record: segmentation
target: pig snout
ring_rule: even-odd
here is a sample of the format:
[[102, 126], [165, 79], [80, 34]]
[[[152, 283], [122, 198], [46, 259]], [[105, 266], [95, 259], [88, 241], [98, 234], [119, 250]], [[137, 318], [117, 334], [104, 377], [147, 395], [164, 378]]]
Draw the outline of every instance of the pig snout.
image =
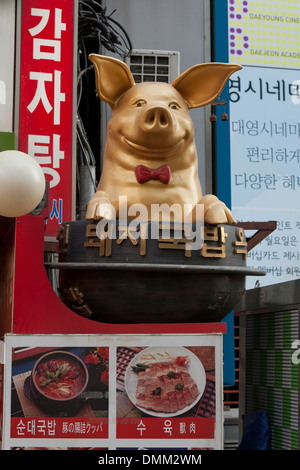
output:
[[160, 106], [152, 106], [152, 107], [145, 109], [142, 114], [140, 121], [140, 127], [141, 131], [146, 132], [157, 133], [166, 132], [170, 132], [173, 125], [173, 120], [172, 116], [170, 112], [166, 107]]
[[152, 105], [143, 109], [137, 122], [138, 126], [138, 133], [139, 137], [138, 139], [140, 144], [151, 149], [168, 149], [168, 151], [173, 148], [177, 147], [178, 143], [181, 142], [185, 135], [186, 130], [181, 126], [179, 125], [178, 120], [172, 114], [171, 110], [169, 110], [167, 106], [159, 105]]

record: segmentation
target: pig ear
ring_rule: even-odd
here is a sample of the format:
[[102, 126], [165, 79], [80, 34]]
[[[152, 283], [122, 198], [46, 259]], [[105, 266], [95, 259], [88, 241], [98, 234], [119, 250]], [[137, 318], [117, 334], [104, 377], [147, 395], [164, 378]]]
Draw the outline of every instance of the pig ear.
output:
[[203, 64], [195, 65], [184, 72], [172, 82], [172, 86], [182, 95], [190, 108], [195, 108], [207, 105], [213, 101], [221, 92], [231, 74], [243, 67], [237, 64], [211, 63], [205, 63]]
[[124, 93], [135, 84], [133, 77], [130, 70], [124, 62], [114, 58], [94, 54], [90, 54], [89, 58], [94, 65], [96, 78], [96, 86], [99, 97], [104, 101], [108, 103], [111, 107], [115, 107], [116, 103], [122, 94]]

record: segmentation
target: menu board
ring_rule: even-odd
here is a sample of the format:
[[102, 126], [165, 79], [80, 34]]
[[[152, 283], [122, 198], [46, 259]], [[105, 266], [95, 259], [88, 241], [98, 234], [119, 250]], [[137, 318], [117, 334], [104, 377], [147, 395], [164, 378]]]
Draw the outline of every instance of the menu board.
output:
[[[233, 212], [238, 221], [266, 221], [275, 220], [278, 228], [248, 254], [248, 266], [265, 269], [267, 275], [260, 279], [260, 285], [268, 285], [300, 278], [300, 112], [300, 55], [299, 51], [300, 31], [299, 1], [277, 2], [228, 0], [228, 30], [229, 62], [239, 62], [244, 68], [232, 76], [229, 85], [230, 106], [231, 174], [231, 199]], [[254, 287], [257, 278], [247, 280], [247, 287]]]
[[222, 448], [222, 333], [195, 334], [113, 335], [11, 335], [5, 336], [6, 360], [4, 382], [4, 425], [3, 450], [31, 449], [38, 450], [48, 449], [71, 450], [81, 449], [102, 450], [181, 449], [185, 451]]

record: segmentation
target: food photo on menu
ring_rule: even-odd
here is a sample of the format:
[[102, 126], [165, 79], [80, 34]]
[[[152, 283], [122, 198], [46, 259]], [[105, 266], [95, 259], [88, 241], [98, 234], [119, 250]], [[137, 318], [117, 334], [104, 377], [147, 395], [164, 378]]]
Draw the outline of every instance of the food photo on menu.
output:
[[119, 347], [117, 353], [117, 417], [136, 416], [142, 416], [173, 417], [181, 415], [191, 416], [212, 417], [215, 413], [215, 367], [214, 346], [189, 347], [155, 346], [156, 347], [135, 348]]
[[19, 416], [82, 416], [108, 416], [108, 348], [104, 347], [90, 349], [86, 347], [70, 348], [49, 348], [40, 347], [36, 348], [15, 348], [12, 359], [11, 415], [14, 417]]

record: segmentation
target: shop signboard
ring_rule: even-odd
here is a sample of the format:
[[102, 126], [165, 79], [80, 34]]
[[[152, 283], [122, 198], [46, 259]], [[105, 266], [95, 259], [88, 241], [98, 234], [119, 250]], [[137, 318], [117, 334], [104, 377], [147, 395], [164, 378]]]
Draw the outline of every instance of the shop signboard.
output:
[[[300, 31], [299, 0], [292, 0], [288, 2], [228, 0], [227, 7], [228, 60], [242, 65], [243, 69], [235, 74], [229, 82], [230, 122], [230, 156], [219, 164], [226, 165], [230, 173], [230, 186], [227, 182], [226, 190], [230, 195], [232, 209], [238, 221], [253, 222], [266, 222], [272, 220], [277, 221], [277, 229], [252, 250], [248, 253], [248, 266], [262, 268], [266, 271], [266, 276], [259, 280], [261, 286], [299, 279], [300, 273], [300, 210], [299, 206], [300, 184], [300, 123], [299, 118], [300, 94], [299, 51]], [[258, 279], [248, 278], [247, 287], [252, 289]]]
[[47, 0], [19, 0], [17, 4], [20, 21], [18, 32], [17, 47], [19, 51], [19, 80], [17, 80], [17, 94], [19, 103], [16, 110], [17, 130], [17, 143], [18, 149], [34, 157], [43, 170], [50, 187], [50, 198], [49, 217], [47, 221], [46, 236], [51, 237], [56, 236], [58, 226], [64, 221], [73, 220], [74, 216], [74, 113], [74, 63], [74, 47], [75, 41], [74, 12], [75, 2], [68, 0], [51, 1]]
[[159, 449], [176, 449], [189, 450], [222, 448], [222, 389], [222, 334], [216, 325], [216, 332], [194, 334], [88, 335], [5, 335], [6, 360], [4, 382], [4, 426], [3, 449], [59, 449], [63, 450], [88, 449], [118, 450]]

